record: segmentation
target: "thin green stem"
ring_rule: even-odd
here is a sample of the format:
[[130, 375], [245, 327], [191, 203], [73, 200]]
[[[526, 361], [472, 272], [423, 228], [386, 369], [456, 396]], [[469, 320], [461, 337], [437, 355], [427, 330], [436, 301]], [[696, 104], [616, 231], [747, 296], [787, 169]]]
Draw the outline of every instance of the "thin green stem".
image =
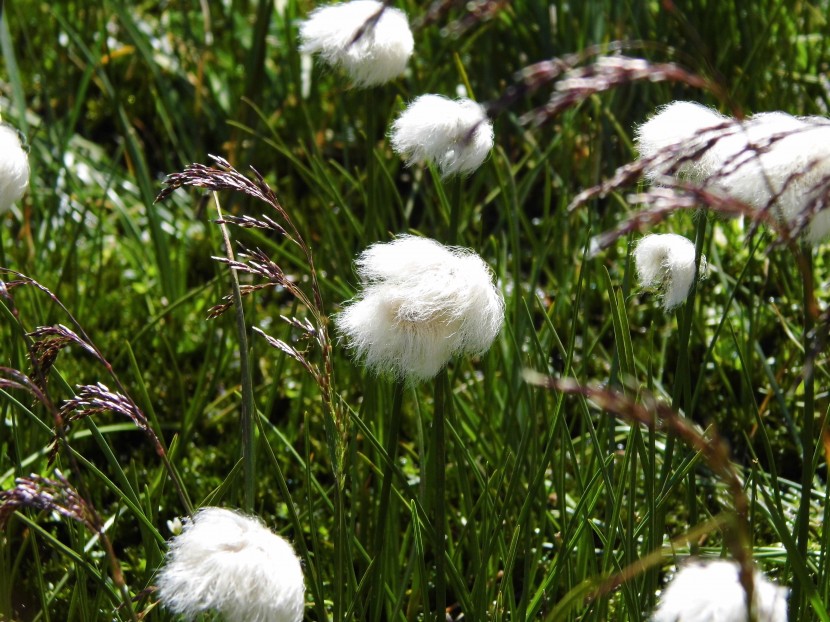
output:
[[[689, 345], [696, 293], [696, 286], [693, 286], [685, 303], [681, 308], [681, 312], [678, 316], [679, 323], [678, 330], [678, 345], [679, 351], [672, 397], [672, 409], [678, 410], [683, 407], [685, 416], [690, 417], [692, 413], [688, 411], [692, 403], [690, 374]], [[705, 238], [708, 210], [701, 210], [697, 217], [695, 244], [695, 283], [700, 273], [700, 265]]]
[[[821, 547], [818, 566], [819, 570], [818, 580], [817, 582], [820, 587], [819, 595], [826, 603], [830, 597], [830, 560], [830, 528], [827, 526], [830, 525], [830, 487], [825, 487], [823, 514], [822, 519], [821, 542]], [[830, 464], [826, 469], [825, 477], [830, 477]]]
[[[235, 311], [239, 347], [242, 401], [241, 408], [242, 443], [244, 482], [244, 510], [253, 513], [255, 497], [255, 471], [256, 467], [255, 444], [254, 399], [248, 346], [247, 333], [241, 294], [235, 268], [230, 268], [232, 293]], [[226, 225], [220, 223], [227, 258], [231, 262], [235, 261], [229, 234]], [[221, 222], [222, 212], [217, 193], [213, 191], [213, 196], [218, 216]]]
[[[802, 462], [801, 495], [796, 523], [796, 534], [797, 550], [802, 559], [806, 559], [809, 539], [810, 505], [813, 478], [814, 428], [815, 402], [814, 362], [808, 359], [814, 356], [815, 349], [814, 318], [816, 305], [813, 288], [813, 267], [812, 248], [805, 244], [798, 255], [802, 277], [803, 291], [803, 331], [802, 335], [805, 357], [803, 384], [803, 418], [801, 430]], [[799, 612], [803, 607], [806, 611], [806, 591], [798, 582], [794, 582], [791, 604], [791, 620], [799, 619]]]
[[436, 377], [434, 389], [434, 410], [432, 426], [431, 450], [428, 454], [429, 460], [427, 467], [431, 486], [427, 487], [430, 492], [428, 510], [434, 518], [434, 536], [433, 550], [435, 561], [435, 622], [446, 622], [446, 572], [445, 563], [446, 541], [446, 515], [445, 508], [446, 486], [446, 458], [445, 421], [451, 407], [451, 400], [448, 373], [446, 367]]
[[[679, 412], [682, 404], [684, 416], [691, 417], [692, 397], [691, 384], [691, 373], [689, 357], [689, 345], [696, 293], [696, 285], [693, 286], [685, 303], [678, 314], [678, 356], [673, 387], [671, 408]], [[695, 284], [698, 280], [707, 224], [708, 210], [704, 209], [697, 214], [695, 245]], [[667, 438], [665, 449], [663, 467], [660, 480], [661, 494], [665, 494], [672, 471], [672, 461], [676, 437], [670, 433]], [[695, 525], [697, 518], [694, 472], [690, 472], [687, 479], [689, 494], [689, 523]], [[661, 512], [657, 522], [658, 533], [662, 533], [664, 526], [664, 517]], [[691, 548], [695, 548], [696, 544], [690, 543]]]
[[373, 547], [373, 569], [375, 580], [373, 586], [373, 596], [370, 603], [372, 622], [378, 622], [381, 618], [382, 605], [384, 598], [383, 552], [385, 541], [387, 520], [398, 441], [402, 418], [402, 405], [405, 386], [403, 379], [399, 379], [394, 383], [392, 411], [386, 438], [385, 449], [386, 458], [382, 472], [382, 481], [377, 513], [375, 523], [375, 529]]
[[[375, 113], [375, 106], [376, 98], [368, 88], [364, 93], [364, 125], [366, 149], [366, 161], [365, 166], [366, 182], [365, 186], [367, 194], [366, 214], [363, 225], [363, 240], [364, 245], [371, 241], [376, 240], [381, 233], [377, 228], [382, 221], [378, 216], [379, 205], [378, 184], [374, 182], [377, 176], [374, 152], [376, 140], [373, 134], [374, 122], [376, 118]], [[388, 226], [392, 224], [382, 223]]]
[[344, 502], [344, 491], [340, 483], [336, 482], [334, 487], [335, 501], [334, 506], [335, 522], [334, 531], [336, 539], [335, 546], [335, 582], [333, 598], [334, 608], [334, 621], [339, 622], [345, 622], [345, 600], [344, 596], [347, 578], [346, 573], [346, 561], [347, 555], [346, 550], [349, 533], [347, 529]]
[[461, 177], [458, 177], [452, 181], [450, 220], [446, 243], [450, 245], [456, 245], [459, 237], [460, 216], [463, 198]]
[[3, 231], [4, 227], [0, 226], [0, 266], [6, 266], [7, 262], [5, 252], [3, 239], [4, 239], [3, 235]]

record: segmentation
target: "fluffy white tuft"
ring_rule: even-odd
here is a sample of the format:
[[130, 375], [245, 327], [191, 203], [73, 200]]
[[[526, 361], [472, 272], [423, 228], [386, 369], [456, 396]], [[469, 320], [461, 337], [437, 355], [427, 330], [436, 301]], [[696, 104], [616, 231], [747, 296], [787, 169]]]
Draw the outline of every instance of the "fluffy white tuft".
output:
[[22, 145], [20, 136], [16, 129], [3, 123], [0, 127], [0, 214], [9, 210], [12, 204], [19, 200], [23, 195], [29, 183], [29, 169], [28, 156]]
[[[664, 309], [668, 311], [682, 304], [687, 298], [695, 279], [695, 245], [685, 237], [674, 234], [652, 234], [641, 238], [634, 251], [635, 266], [641, 286], [646, 288], [664, 286], [663, 303]], [[702, 275], [706, 268], [706, 258], [701, 256], [700, 271]]]
[[289, 543], [266, 528], [258, 519], [225, 509], [210, 507], [199, 510], [191, 520], [186, 519], [182, 533], [172, 539], [165, 564], [157, 578], [159, 598], [167, 608], [189, 620], [208, 610], [219, 611], [228, 622], [301, 622], [304, 608], [304, 582], [300, 563]]
[[[652, 622], [747, 622], [746, 593], [739, 579], [739, 565], [735, 562], [720, 560], [706, 563], [692, 562], [683, 566], [663, 593], [660, 604], [653, 617]], [[757, 622], [785, 622], [787, 618], [787, 589], [776, 585], [767, 580], [757, 569], [753, 575], [753, 599]]]
[[445, 246], [431, 239], [405, 235], [387, 243], [374, 244], [362, 253], [355, 263], [364, 289], [334, 320], [338, 331], [360, 359], [373, 371], [386, 372], [417, 382], [431, 379], [456, 355], [486, 353], [501, 328], [504, 317], [504, 299], [494, 285], [491, 270], [479, 256], [470, 250]]
[[641, 158], [650, 161], [645, 175], [653, 181], [672, 170], [710, 188], [739, 200], [756, 209], [772, 208], [776, 216], [792, 226], [798, 227], [807, 222], [806, 237], [811, 244], [830, 236], [830, 210], [824, 207], [830, 203], [830, 120], [822, 117], [795, 117], [783, 112], [760, 113], [742, 121], [721, 115], [713, 110], [691, 102], [675, 102], [660, 109], [656, 115], [637, 129], [637, 141]]
[[428, 160], [435, 161], [444, 176], [471, 173], [483, 163], [493, 146], [493, 128], [482, 105], [468, 99], [452, 100], [443, 96], [430, 94], [421, 96], [414, 100], [394, 122], [390, 134], [392, 148], [406, 159], [407, 165]]
[[830, 235], [830, 212], [826, 209], [813, 215], [807, 211], [828, 200], [830, 191], [830, 121], [820, 117], [794, 117], [781, 111], [754, 115], [741, 124], [741, 130], [718, 145], [717, 152], [722, 168], [712, 176], [711, 185], [757, 209], [772, 207], [778, 217], [792, 225], [799, 225], [802, 218], [810, 222], [806, 232], [808, 241], [815, 243]]
[[715, 110], [693, 102], [678, 101], [664, 106], [649, 120], [636, 128], [636, 140], [640, 157], [645, 160], [654, 160], [645, 175], [652, 180], [676, 166], [678, 174], [687, 176], [694, 180], [699, 181], [711, 175], [718, 166], [718, 161], [713, 150], [704, 148], [707, 142], [728, 131], [730, 119], [722, 115]]
[[[371, 0], [355, 0], [315, 9], [300, 26], [301, 51], [308, 53], [318, 53], [329, 65], [343, 67], [359, 87], [375, 86], [389, 81], [403, 73], [414, 48], [414, 41], [405, 13], [398, 9], [383, 6], [382, 2]], [[373, 27], [367, 23], [382, 9], [382, 14]], [[354, 41], [355, 36], [363, 26], [368, 26], [358, 39]]]

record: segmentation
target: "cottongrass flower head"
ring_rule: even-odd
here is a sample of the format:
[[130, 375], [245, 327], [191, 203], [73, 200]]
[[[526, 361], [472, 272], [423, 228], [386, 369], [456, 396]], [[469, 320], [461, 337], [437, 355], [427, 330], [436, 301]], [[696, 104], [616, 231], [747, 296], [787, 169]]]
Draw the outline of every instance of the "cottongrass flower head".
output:
[[20, 199], [28, 186], [30, 172], [27, 152], [24, 148], [20, 133], [12, 126], [5, 124], [0, 124], [0, 214], [9, 210], [12, 204]]
[[[706, 563], [696, 562], [689, 563], [682, 567], [662, 594], [661, 601], [653, 617], [653, 622], [744, 622], [748, 619], [745, 590], [740, 581], [740, 566], [735, 562], [720, 560]], [[756, 570], [753, 574], [753, 606], [757, 622], [785, 622], [787, 618], [787, 600], [788, 590], [772, 583]]]
[[706, 187], [743, 202], [757, 210], [774, 209], [773, 213], [779, 220], [800, 231], [807, 222], [806, 237], [809, 243], [816, 243], [830, 235], [830, 167], [830, 120], [823, 117], [796, 117], [783, 112], [769, 112], [756, 114], [742, 121], [722, 115], [716, 111], [691, 102], [675, 102], [660, 109], [658, 113], [637, 129], [637, 141], [641, 159], [650, 161], [646, 176], [653, 180], [670, 171], [681, 176], [685, 175]]
[[453, 100], [439, 95], [429, 94], [416, 98], [393, 123], [390, 133], [391, 143], [395, 152], [404, 157], [408, 165], [429, 160], [434, 161], [440, 169], [443, 176], [472, 173], [483, 163], [493, 146], [493, 128], [483, 106], [469, 99], [464, 98]]
[[414, 48], [414, 40], [404, 11], [384, 6], [382, 2], [371, 0], [353, 0], [353, 1], [316, 8], [300, 26], [301, 51], [312, 54], [317, 52], [329, 65], [343, 67], [358, 87], [368, 87], [386, 83], [403, 73]]
[[304, 607], [304, 580], [299, 560], [288, 542], [270, 531], [257, 519], [226, 509], [210, 507], [199, 510], [192, 519], [186, 519], [182, 532], [172, 539], [165, 564], [157, 578], [159, 598], [168, 609], [191, 620], [201, 613], [211, 610], [219, 612], [227, 622], [298, 622], [302, 620]]
[[678, 101], [661, 107], [653, 117], [636, 128], [635, 138], [640, 158], [652, 160], [653, 164], [646, 172], [646, 177], [653, 180], [660, 175], [666, 174], [673, 167], [677, 167], [677, 174], [688, 177], [695, 181], [700, 181], [709, 177], [718, 167], [720, 163], [715, 151], [706, 147], [711, 143], [716, 144], [730, 120], [715, 110], [694, 102]]
[[[645, 288], [663, 287], [663, 305], [666, 312], [682, 304], [687, 298], [695, 279], [695, 245], [682, 235], [670, 234], [648, 234], [639, 241], [633, 253], [636, 269], [641, 286]], [[700, 274], [704, 273], [706, 269], [705, 257], [700, 258]]]
[[808, 242], [815, 244], [830, 235], [830, 156], [830, 120], [822, 117], [795, 117], [783, 112], [768, 112], [754, 115], [741, 124], [741, 129], [718, 147], [719, 155], [724, 167], [713, 179], [713, 185], [733, 197], [757, 209], [771, 209], [778, 218], [795, 227], [801, 228], [804, 221], [809, 223], [805, 231]]
[[478, 255], [467, 249], [448, 247], [430, 239], [404, 235], [390, 242], [373, 244], [358, 257], [356, 265], [363, 289], [334, 319], [338, 332], [355, 352], [358, 359], [375, 372], [389, 371], [395, 376], [416, 382], [431, 379], [456, 355], [478, 355], [487, 351], [501, 328], [504, 318], [504, 299], [493, 283], [492, 271]]

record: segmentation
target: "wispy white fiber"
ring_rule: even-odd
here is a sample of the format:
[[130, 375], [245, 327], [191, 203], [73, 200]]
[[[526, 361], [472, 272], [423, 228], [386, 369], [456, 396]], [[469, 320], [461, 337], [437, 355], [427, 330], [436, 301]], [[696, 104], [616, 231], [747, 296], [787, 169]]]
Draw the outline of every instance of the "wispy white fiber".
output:
[[652, 166], [646, 171], [646, 176], [651, 179], [667, 173], [671, 167], [677, 166], [677, 173], [698, 181], [707, 178], [717, 169], [719, 162], [713, 150], [705, 148], [709, 143], [716, 144], [719, 137], [728, 132], [730, 119], [715, 110], [693, 102], [677, 101], [661, 107], [653, 117], [635, 129], [635, 133], [637, 146], [641, 159], [653, 159]]
[[641, 158], [651, 161], [645, 176], [653, 180], [675, 168], [678, 175], [685, 175], [709, 188], [739, 200], [756, 209], [770, 209], [779, 218], [793, 227], [808, 223], [806, 238], [812, 244], [830, 236], [830, 210], [823, 208], [830, 203], [830, 120], [823, 117], [796, 117], [783, 112], [758, 113], [743, 121], [724, 116], [713, 110], [691, 102], [674, 102], [658, 110], [657, 114], [637, 129], [637, 142]]
[[[369, 87], [385, 83], [402, 74], [414, 50], [414, 40], [404, 11], [389, 7], [383, 8], [383, 3], [375, 0], [354, 0], [350, 2], [329, 5], [315, 9], [300, 26], [301, 51], [307, 53], [318, 53], [327, 64], [344, 68], [358, 87]], [[382, 14], [373, 26], [368, 24], [382, 9]], [[355, 36], [365, 27], [364, 31], [356, 41]]]
[[210, 507], [199, 510], [191, 520], [186, 518], [182, 533], [171, 540], [165, 565], [157, 577], [158, 595], [166, 608], [191, 620], [203, 612], [211, 610], [221, 613], [227, 622], [299, 622], [303, 619], [304, 601], [304, 580], [299, 560], [288, 542], [270, 531], [257, 519], [226, 509]]
[[366, 366], [378, 373], [389, 372], [396, 376], [417, 382], [431, 379], [456, 355], [476, 355], [486, 352], [501, 329], [504, 317], [504, 299], [494, 284], [491, 270], [477, 254], [467, 249], [448, 247], [430, 239], [404, 235], [390, 242], [373, 244], [358, 257], [356, 265], [363, 289], [334, 319], [338, 332]]
[[[639, 241], [633, 253], [638, 278], [642, 287], [646, 288], [663, 287], [663, 306], [667, 312], [682, 304], [687, 298], [695, 279], [695, 245], [682, 235], [670, 234], [648, 234]], [[706, 267], [705, 256], [700, 259], [700, 273], [704, 274]]]
[[6, 124], [0, 124], [0, 215], [9, 210], [12, 205], [22, 197], [28, 185], [30, 172], [27, 153], [22, 144], [20, 136], [16, 129]]
[[830, 211], [824, 209], [813, 215], [807, 212], [822, 201], [830, 203], [830, 121], [821, 117], [795, 117], [782, 112], [771, 112], [754, 115], [741, 124], [741, 130], [725, 141], [718, 149], [718, 156], [722, 163], [720, 173], [713, 177], [712, 185], [757, 209], [772, 208], [777, 216], [792, 225], [799, 225], [801, 218], [810, 223], [805, 234], [810, 243], [816, 243], [830, 235]]
[[[748, 619], [746, 603], [746, 593], [739, 579], [739, 564], [729, 561], [720, 560], [708, 562], [691, 562], [682, 567], [662, 594], [661, 601], [653, 617], [653, 622], [744, 622]], [[753, 603], [757, 622], [785, 622], [787, 618], [787, 602], [788, 590], [772, 583], [757, 569], [753, 574]]]
[[469, 99], [452, 100], [439, 95], [429, 94], [416, 98], [393, 123], [390, 133], [393, 150], [406, 160], [407, 165], [428, 160], [434, 161], [440, 169], [443, 176], [471, 173], [483, 163], [493, 146], [493, 128], [483, 106]]

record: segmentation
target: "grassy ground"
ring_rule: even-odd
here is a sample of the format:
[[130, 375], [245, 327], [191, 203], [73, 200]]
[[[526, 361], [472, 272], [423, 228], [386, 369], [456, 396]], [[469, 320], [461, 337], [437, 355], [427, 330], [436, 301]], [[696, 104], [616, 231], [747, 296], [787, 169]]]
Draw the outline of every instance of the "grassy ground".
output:
[[[453, 620], [647, 620], [665, 576], [688, 555], [729, 556], [748, 552], [768, 575], [791, 588], [791, 620], [829, 620], [824, 604], [830, 601], [830, 535], [825, 529], [828, 364], [823, 336], [830, 270], [823, 245], [809, 252], [774, 244], [775, 232], [706, 212], [672, 214], [652, 230], [690, 236], [708, 258], [710, 271], [689, 303], [670, 315], [635, 283], [629, 249], [640, 233], [627, 234], [595, 257], [588, 254], [591, 236], [613, 229], [634, 212], [623, 190], [568, 212], [573, 197], [633, 159], [632, 129], [662, 103], [689, 98], [735, 113], [771, 110], [826, 115], [830, 101], [827, 2], [686, 3], [516, 0], [456, 38], [446, 28], [465, 13], [461, 8], [415, 31], [416, 52], [406, 77], [370, 91], [352, 90], [343, 75], [315, 63], [309, 74], [297, 49], [297, 24], [313, 3], [240, 0], [193, 3], [64, 0], [49, 3], [6, 2], [0, 31], [2, 118], [21, 129], [30, 143], [31, 188], [14, 213], [0, 218], [0, 264], [39, 282], [43, 288], [5, 271], [0, 296], [0, 489], [13, 489], [16, 476], [64, 474], [100, 519], [111, 548], [85, 524], [49, 511], [21, 510], [8, 517], [0, 547], [0, 620], [170, 619], [151, 591], [171, 533], [166, 522], [187, 513], [187, 504], [248, 508], [293, 542], [305, 565], [309, 620], [443, 620], [441, 592]], [[252, 327], [297, 346], [318, 367], [325, 354], [280, 316], [324, 320], [357, 291], [352, 261], [367, 245], [406, 231], [472, 247], [492, 265], [506, 299], [506, 325], [491, 351], [480, 359], [455, 361], [438, 381], [404, 389], [395, 462], [385, 450], [396, 384], [366, 373], [334, 340], [330, 394], [292, 358], [271, 347]], [[549, 89], [521, 97], [495, 119], [496, 148], [476, 175], [441, 183], [427, 168], [404, 169], [384, 133], [405, 102], [429, 91], [454, 96], [462, 86], [480, 102], [496, 101], [525, 65], [619, 40], [635, 42], [627, 54], [659, 62], [674, 61], [717, 85], [717, 93], [673, 83], [636, 82], [589, 97], [536, 128], [520, 124], [522, 114], [546, 101]], [[219, 154], [246, 174], [250, 164], [263, 174], [313, 254], [324, 308], [307, 309], [284, 288], [270, 287], [245, 298], [246, 357], [241, 357], [235, 309], [209, 320], [207, 311], [231, 291], [229, 271], [212, 257], [225, 254], [213, 199], [183, 189], [155, 204], [164, 176]], [[633, 406], [528, 384], [525, 369], [618, 391], [657, 416], [652, 398], [681, 412], [691, 437], [632, 423]], [[235, 244], [264, 250], [307, 294], [312, 288], [307, 257], [273, 232], [229, 227]], [[76, 421], [59, 407], [99, 381], [126, 400]], [[432, 424], [447, 382], [451, 397], [444, 406], [446, 466], [442, 485], [433, 466], [440, 453]], [[275, 216], [270, 207], [239, 194], [220, 193], [224, 213]], [[49, 370], [41, 350], [34, 367], [29, 354], [37, 341], [65, 345]], [[736, 518], [736, 483], [746, 497], [748, 530]], [[392, 501], [379, 513], [383, 473], [391, 473]], [[239, 431], [242, 408], [250, 409], [254, 440]], [[408, 0], [397, 4], [417, 20], [426, 7]], [[27, 337], [40, 326], [71, 328], [78, 340], [57, 329]], [[142, 432], [130, 403], [145, 413], [149, 432]], [[727, 466], [711, 456], [728, 443]]]

